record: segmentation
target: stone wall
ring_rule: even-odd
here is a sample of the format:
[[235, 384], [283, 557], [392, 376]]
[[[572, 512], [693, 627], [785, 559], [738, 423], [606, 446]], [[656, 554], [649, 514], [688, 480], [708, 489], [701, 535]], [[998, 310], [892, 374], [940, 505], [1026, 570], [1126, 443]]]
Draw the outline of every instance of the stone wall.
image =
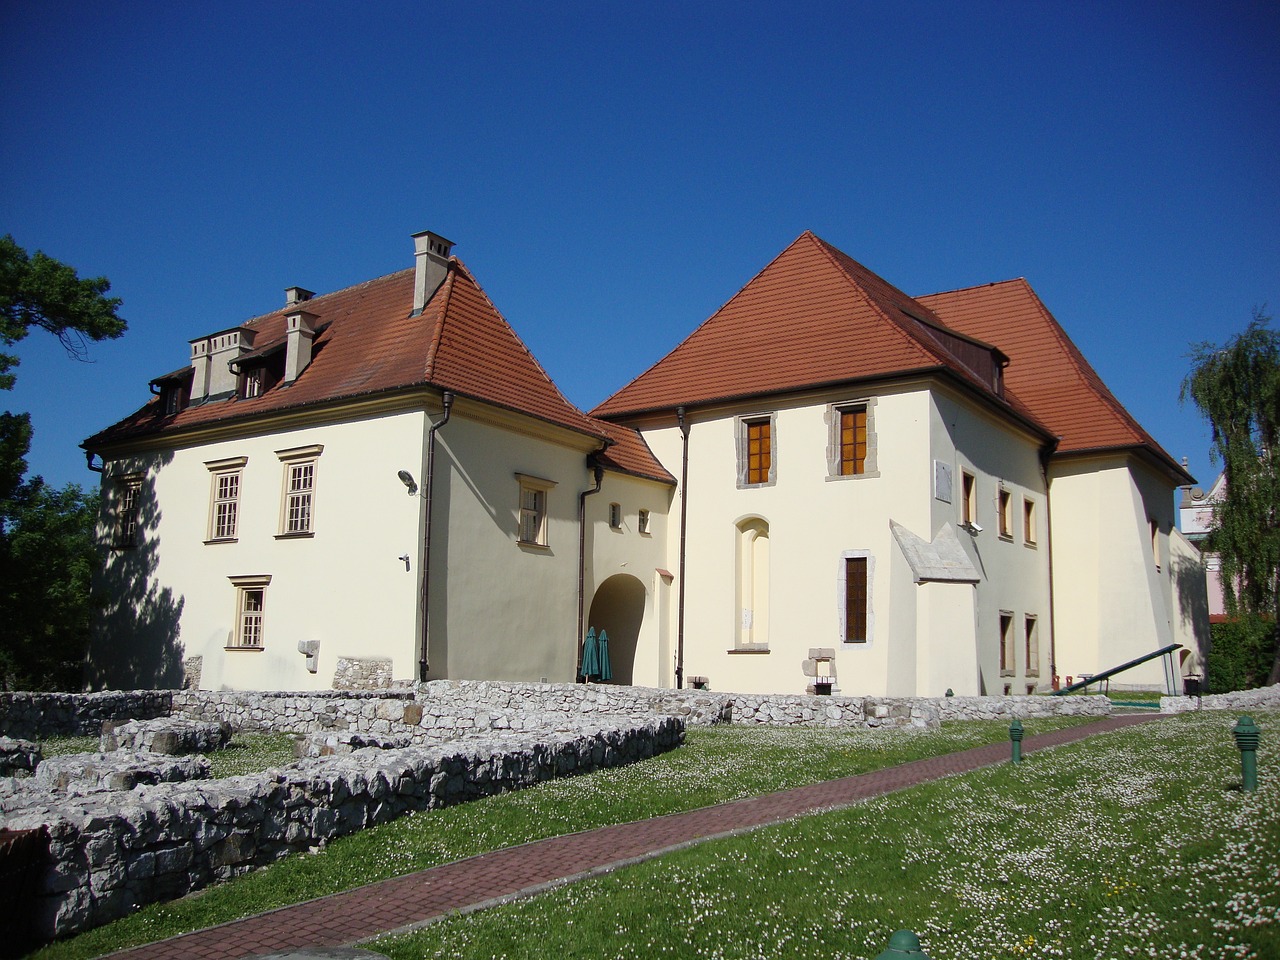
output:
[[392, 658], [362, 658], [338, 657], [332, 685], [334, 689], [345, 690], [376, 690], [389, 689], [392, 685]]
[[1251, 709], [1280, 709], [1280, 684], [1252, 690], [1198, 697], [1177, 696], [1173, 697], [1162, 697], [1160, 703], [1161, 713], [1177, 713], [1203, 709], [1233, 711]]
[[117, 691], [83, 694], [16, 692], [0, 692], [0, 735], [34, 740], [54, 736], [99, 736], [104, 722], [122, 723], [129, 720], [144, 720], [169, 716], [173, 708], [174, 693], [170, 691], [144, 691]]
[[1063, 696], [1001, 696], [947, 697], [935, 698], [931, 701], [938, 705], [940, 720], [1004, 720], [1036, 718], [1055, 716], [1109, 716], [1113, 709], [1108, 697], [1097, 695], [1067, 695]]
[[415, 747], [393, 750], [362, 749], [347, 755], [304, 760], [288, 768], [251, 776], [141, 787], [128, 793], [108, 792], [47, 798], [15, 812], [5, 825], [14, 829], [47, 828], [50, 857], [39, 878], [33, 916], [39, 935], [45, 939], [72, 934], [126, 915], [141, 904], [170, 899], [342, 836], [389, 821], [405, 813], [519, 789], [553, 778], [637, 761], [673, 748], [683, 741], [684, 723], [668, 716], [623, 729], [597, 728], [593, 733], [506, 735], [449, 747]]

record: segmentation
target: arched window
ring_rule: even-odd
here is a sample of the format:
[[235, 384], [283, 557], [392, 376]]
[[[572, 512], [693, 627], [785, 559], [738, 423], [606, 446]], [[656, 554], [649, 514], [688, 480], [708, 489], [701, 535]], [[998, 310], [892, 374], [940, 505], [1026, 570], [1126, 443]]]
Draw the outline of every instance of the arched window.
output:
[[737, 583], [736, 595], [737, 621], [735, 646], [740, 649], [767, 648], [769, 640], [770, 544], [768, 522], [760, 518], [752, 517], [740, 521], [736, 527], [736, 561]]

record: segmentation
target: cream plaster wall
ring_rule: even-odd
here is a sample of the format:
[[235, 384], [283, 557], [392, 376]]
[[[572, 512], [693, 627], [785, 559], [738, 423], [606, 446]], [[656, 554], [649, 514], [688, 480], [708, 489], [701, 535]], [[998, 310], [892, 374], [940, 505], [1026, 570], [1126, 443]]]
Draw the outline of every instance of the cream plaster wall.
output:
[[[195, 446], [108, 462], [104, 485], [107, 501], [115, 495], [114, 477], [144, 472], [141, 542], [137, 550], [109, 550], [102, 586], [125, 606], [106, 618], [97, 632], [92, 656], [102, 683], [115, 677], [174, 680], [173, 667], [184, 656], [203, 656], [201, 686], [211, 689], [316, 689], [330, 687], [338, 656], [391, 657], [395, 677], [412, 676], [417, 580], [416, 540], [421, 517], [421, 499], [408, 497], [396, 474], [403, 467], [420, 476], [424, 414], [417, 411], [357, 422], [334, 423]], [[285, 468], [275, 451], [316, 444], [324, 445], [317, 460], [312, 537], [279, 538]], [[247, 457], [242, 473], [237, 539], [208, 544], [212, 475], [205, 462]], [[271, 575], [264, 597], [263, 649], [228, 649], [236, 621], [237, 592], [228, 577]], [[298, 641], [319, 641], [317, 673], [308, 672]], [[163, 642], [168, 618], [177, 636]], [[413, 558], [409, 572], [397, 557], [407, 553]], [[165, 665], [150, 666], [149, 658], [159, 658]]]
[[[576, 674], [577, 563], [579, 544], [578, 495], [595, 484], [586, 465], [586, 455], [599, 444], [590, 437], [565, 434], [560, 438], [544, 425], [530, 421], [522, 431], [508, 419], [484, 419], [485, 408], [460, 402], [450, 422], [437, 433], [430, 629], [430, 677], [571, 682]], [[547, 493], [546, 547], [519, 543], [519, 473], [556, 484]]]
[[[619, 662], [631, 652], [620, 642], [616, 631], [611, 631], [611, 658], [616, 679], [626, 677], [628, 670], [633, 684], [656, 687], [674, 685], [674, 579], [667, 553], [669, 531], [679, 529], [669, 519], [674, 493], [673, 486], [615, 472], [606, 472], [600, 491], [586, 499], [586, 516], [588, 525], [584, 628], [607, 626], [607, 622], [592, 618], [593, 602], [602, 586], [613, 577], [633, 577], [643, 591], [643, 606], [639, 631], [629, 665]], [[609, 507], [617, 502], [621, 509], [621, 524], [616, 529], [609, 526]], [[649, 532], [641, 533], [638, 524], [641, 509], [649, 510]], [[603, 611], [605, 596], [594, 610], [598, 615]]]
[[[1172, 622], [1174, 606], [1169, 534], [1173, 525], [1173, 484], [1129, 456], [1055, 459], [1050, 470], [1058, 672], [1065, 677], [1100, 672], [1175, 641]], [[1116, 677], [1114, 683], [1164, 687], [1164, 668], [1158, 659]], [[1158, 560], [1154, 555], [1148, 519], [1156, 520]]]
[[[935, 391], [931, 437], [933, 457], [952, 466], [952, 494], [950, 504], [931, 494], [933, 532], [950, 519], [969, 558], [982, 576], [976, 591], [974, 616], [962, 621], [959, 646], [972, 619], [977, 646], [978, 694], [1001, 695], [1008, 684], [1011, 694], [1024, 695], [1029, 687], [1050, 686], [1051, 622], [1049, 588], [1049, 556], [1045, 481], [1041, 471], [1040, 440], [953, 394]], [[1014, 667], [1011, 674], [1003, 676], [1000, 667], [1000, 619], [1003, 612], [1013, 616]], [[962, 530], [963, 471], [974, 475], [977, 533]], [[1035, 664], [1027, 664], [1025, 636], [1027, 617], [1035, 618], [1039, 653]], [[999, 494], [1003, 488], [1009, 495], [1009, 536], [1000, 535]], [[1034, 543], [1028, 543], [1024, 521], [1024, 500], [1033, 503]], [[942, 631], [937, 644], [945, 648], [951, 644]], [[939, 695], [943, 690], [921, 689], [919, 695]], [[951, 686], [959, 696], [960, 688], [948, 681], [943, 687]]]

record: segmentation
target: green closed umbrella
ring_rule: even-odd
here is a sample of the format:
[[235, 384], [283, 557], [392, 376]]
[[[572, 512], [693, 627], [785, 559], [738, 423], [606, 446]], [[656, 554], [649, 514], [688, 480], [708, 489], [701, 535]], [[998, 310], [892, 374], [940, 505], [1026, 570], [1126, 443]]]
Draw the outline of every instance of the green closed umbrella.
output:
[[611, 680], [612, 676], [608, 647], [608, 640], [606, 631], [602, 629], [599, 634], [597, 639], [598, 657], [598, 664], [599, 676], [602, 683]]
[[588, 681], [591, 677], [600, 673], [599, 649], [595, 632], [593, 627], [588, 630], [583, 646], [580, 674]]

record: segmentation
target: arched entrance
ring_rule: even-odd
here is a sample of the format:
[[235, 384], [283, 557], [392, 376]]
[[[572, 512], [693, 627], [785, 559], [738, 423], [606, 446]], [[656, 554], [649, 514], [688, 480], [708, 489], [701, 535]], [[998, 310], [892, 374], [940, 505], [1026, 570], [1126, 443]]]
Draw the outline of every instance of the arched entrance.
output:
[[617, 574], [604, 581], [597, 590], [591, 602], [588, 625], [598, 632], [603, 629], [607, 632], [612, 682], [620, 684], [632, 684], [637, 643], [644, 615], [646, 596], [644, 585], [639, 579], [627, 574]]

